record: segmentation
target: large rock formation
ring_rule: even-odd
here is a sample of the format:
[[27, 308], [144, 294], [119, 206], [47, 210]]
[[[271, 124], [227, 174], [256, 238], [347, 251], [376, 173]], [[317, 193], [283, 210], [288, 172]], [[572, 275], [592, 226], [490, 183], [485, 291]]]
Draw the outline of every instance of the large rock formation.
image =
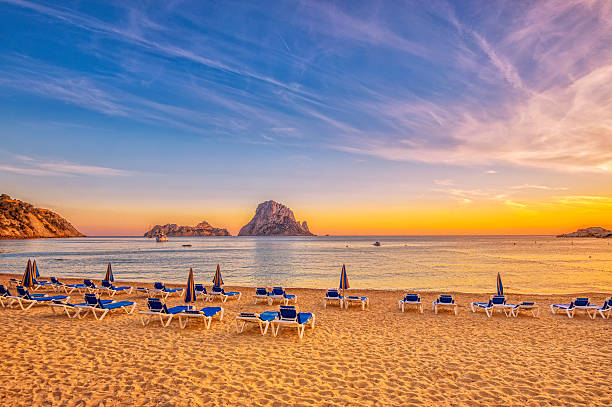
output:
[[583, 237], [590, 238], [612, 238], [612, 231], [601, 227], [590, 227], [583, 229], [579, 229], [575, 232], [564, 234], [559, 235], [556, 237], [568, 237], [572, 238], [576, 237], [583, 238]]
[[145, 233], [143, 237], [154, 237], [160, 234], [164, 234], [167, 236], [230, 236], [230, 233], [225, 229], [212, 227], [207, 221], [203, 221], [195, 226], [180, 226], [176, 224], [157, 225]]
[[255, 215], [248, 224], [241, 228], [238, 236], [271, 236], [275, 235], [294, 236], [313, 236], [308, 227], [305, 221], [301, 223], [297, 222], [291, 209], [277, 202], [271, 200], [262, 203], [258, 205]]
[[0, 196], [0, 239], [19, 239], [44, 238], [83, 237], [83, 235], [66, 220], [59, 215], [47, 209], [36, 208], [28, 203], [13, 199], [5, 193]]

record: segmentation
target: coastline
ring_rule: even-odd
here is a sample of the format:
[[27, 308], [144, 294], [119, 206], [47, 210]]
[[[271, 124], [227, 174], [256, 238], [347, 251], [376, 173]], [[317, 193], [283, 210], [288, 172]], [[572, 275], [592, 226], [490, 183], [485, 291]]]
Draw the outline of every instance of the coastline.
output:
[[[434, 297], [440, 294], [449, 294], [474, 297], [475, 299], [494, 294], [488, 293], [452, 290], [416, 289], [359, 288], [351, 288], [350, 292], [359, 293], [365, 295], [369, 293], [396, 293], [400, 296], [407, 292], [413, 292], [421, 294], [430, 295]], [[562, 297], [560, 298], [581, 296], [592, 297], [603, 297], [612, 296], [612, 290], [608, 292], [593, 290], [581, 291], [570, 293], [519, 293], [505, 288], [506, 295], [519, 298], [528, 297], [540, 297], [545, 298]], [[162, 281], [159, 279], [143, 280], [135, 281], [116, 279], [114, 285], [126, 285], [136, 287], [152, 287], [155, 281]], [[309, 292], [318, 292], [323, 293], [327, 290], [336, 287], [301, 287], [283, 286], [288, 290], [297, 290]], [[261, 287], [266, 285], [251, 286], [249, 285], [237, 285], [225, 284], [224, 287], [233, 290], [255, 291], [256, 287]], [[0, 273], [0, 284], [6, 284], [10, 278], [22, 279], [23, 273], [18, 274], [14, 273]], [[71, 284], [82, 283], [84, 279], [71, 277], [57, 277], [64, 283]], [[163, 281], [168, 288], [184, 288], [186, 283], [179, 283]], [[203, 281], [196, 279], [195, 283], [203, 284], [206, 288], [212, 286], [211, 281]], [[101, 278], [95, 278], [87, 277], [99, 285]], [[50, 277], [41, 275], [40, 280], [46, 280]]]
[[[53, 314], [47, 306], [35, 307], [27, 311], [0, 308], [0, 323], [7, 327], [1, 346], [4, 370], [12, 372], [10, 379], [0, 382], [0, 389], [8, 405], [187, 405], [201, 406], [364, 405], [562, 405], [577, 404], [603, 406], [609, 402], [609, 389], [600, 385], [608, 381], [606, 366], [612, 346], [609, 341], [610, 320], [552, 315], [548, 307], [550, 303], [568, 303], [573, 295], [507, 295], [510, 302], [535, 300], [540, 306], [540, 317], [523, 316], [506, 318], [503, 314], [487, 318], [483, 312], [471, 313], [468, 302], [485, 300], [489, 295], [456, 293], [455, 298], [460, 307], [457, 315], [446, 312], [435, 315], [430, 306], [437, 293], [421, 293], [425, 313], [399, 312], [397, 302], [405, 292], [398, 290], [350, 289], [350, 294], [370, 296], [371, 306], [364, 312], [356, 307], [341, 311], [336, 307], [323, 308], [324, 289], [287, 288], [288, 293], [297, 294], [299, 310], [316, 314], [316, 329], [308, 328], [300, 342], [294, 329], [283, 329], [275, 339], [269, 332], [264, 338], [256, 328], [237, 334], [234, 319], [237, 312], [260, 312], [277, 309], [279, 305], [253, 304], [254, 287], [236, 287], [229, 285], [227, 289], [239, 289], [244, 295], [239, 302], [213, 303], [198, 301], [197, 307], [224, 306], [224, 321], [213, 321], [210, 331], [197, 323], [191, 323], [182, 331], [175, 320], [168, 328], [162, 328], [158, 322], [142, 327], [137, 312], [146, 308], [146, 295], [117, 295], [112, 299], [136, 301], [137, 308], [135, 315], [113, 314], [98, 322], [89, 316], [81, 320]], [[599, 306], [606, 294], [580, 293], [589, 296]], [[166, 301], [170, 307], [182, 304], [182, 298], [171, 297]], [[17, 275], [1, 274], [0, 283], [5, 284]], [[72, 293], [70, 302], [81, 302], [82, 294]], [[67, 283], [81, 282], [75, 279], [65, 279]], [[181, 287], [185, 284], [167, 284], [171, 287]]]

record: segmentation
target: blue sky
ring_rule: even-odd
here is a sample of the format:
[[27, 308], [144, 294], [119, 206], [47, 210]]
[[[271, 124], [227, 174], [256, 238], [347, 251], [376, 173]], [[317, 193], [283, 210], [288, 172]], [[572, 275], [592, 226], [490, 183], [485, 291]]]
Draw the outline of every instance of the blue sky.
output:
[[[68, 213], [89, 233], [138, 231], [150, 223], [207, 218], [238, 228], [259, 201], [275, 198], [312, 216], [329, 208], [348, 206], [365, 211], [383, 205], [410, 212], [423, 202], [446, 202], [445, 211], [473, 203], [518, 208], [582, 197], [610, 205], [612, 158], [612, 5], [605, 1], [515, 1], [214, 2], [202, 1], [124, 2], [0, 0], [0, 172], [6, 193]], [[128, 227], [110, 226], [102, 212], [135, 219]]]

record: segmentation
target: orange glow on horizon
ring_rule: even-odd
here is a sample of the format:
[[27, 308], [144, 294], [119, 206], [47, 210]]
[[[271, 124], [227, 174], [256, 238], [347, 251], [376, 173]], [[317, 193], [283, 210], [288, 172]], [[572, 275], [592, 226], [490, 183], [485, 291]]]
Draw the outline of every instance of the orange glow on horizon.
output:
[[[306, 220], [312, 232], [319, 235], [448, 235], [511, 234], [555, 234], [571, 232], [578, 228], [592, 226], [612, 227], [612, 203], [602, 202], [528, 203], [524, 204], [500, 203], [461, 203], [451, 202], [401, 206], [378, 207], [373, 205], [363, 206], [320, 208], [312, 206], [303, 208], [297, 207], [292, 208], [298, 221]], [[225, 228], [234, 236], [254, 215], [254, 208], [227, 208], [223, 210], [203, 210], [190, 208], [180, 212], [167, 211], [159, 208], [127, 208], [57, 209], [64, 216], [83, 233], [93, 236], [97, 235], [138, 236], [156, 224], [176, 223], [180, 225], [195, 225], [205, 219], [214, 227]]]

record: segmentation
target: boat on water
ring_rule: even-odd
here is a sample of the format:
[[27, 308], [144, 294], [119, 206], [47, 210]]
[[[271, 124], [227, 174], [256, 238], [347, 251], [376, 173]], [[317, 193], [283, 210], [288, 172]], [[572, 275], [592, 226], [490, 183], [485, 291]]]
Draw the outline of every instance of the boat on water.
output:
[[168, 241], [168, 239], [166, 235], [162, 233], [157, 235], [156, 236], [156, 241], [159, 242], [164, 242]]
[[381, 246], [381, 243], [378, 241], [377, 241], [371, 245], [376, 246], [378, 246], [376, 247]]

